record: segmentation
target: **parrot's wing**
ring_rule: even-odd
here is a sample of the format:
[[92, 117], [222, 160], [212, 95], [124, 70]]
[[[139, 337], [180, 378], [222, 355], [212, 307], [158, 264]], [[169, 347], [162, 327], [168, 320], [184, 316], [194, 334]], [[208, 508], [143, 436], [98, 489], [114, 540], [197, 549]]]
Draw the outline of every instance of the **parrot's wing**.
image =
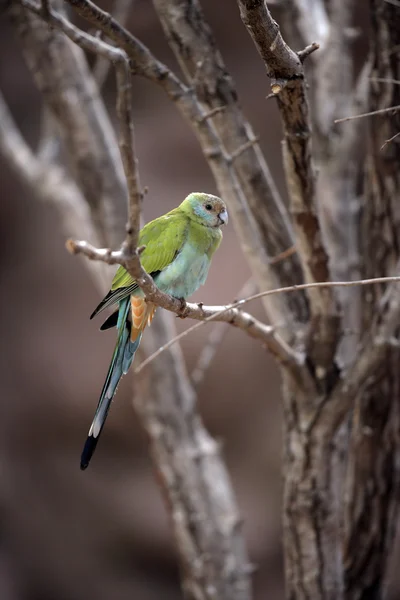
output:
[[[139, 234], [138, 244], [145, 247], [140, 257], [143, 268], [153, 277], [172, 263], [184, 244], [188, 233], [188, 218], [177, 209], [146, 224]], [[120, 265], [113, 279], [111, 289], [92, 314], [90, 319], [103, 310], [129, 296], [138, 288], [137, 284], [126, 270]]]

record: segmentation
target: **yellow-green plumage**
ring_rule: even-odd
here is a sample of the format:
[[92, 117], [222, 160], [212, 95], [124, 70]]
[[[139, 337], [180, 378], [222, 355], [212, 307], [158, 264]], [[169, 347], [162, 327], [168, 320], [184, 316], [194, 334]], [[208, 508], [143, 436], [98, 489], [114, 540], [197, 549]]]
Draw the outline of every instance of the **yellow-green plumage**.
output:
[[[147, 273], [151, 274], [156, 284], [162, 292], [180, 298], [187, 298], [197, 290], [206, 280], [212, 256], [222, 241], [221, 225], [227, 222], [228, 216], [224, 202], [218, 197], [201, 193], [193, 193], [186, 198], [180, 206], [144, 226], [139, 235], [139, 246], [146, 246], [141, 255], [141, 262]], [[119, 381], [131, 364], [147, 322], [154, 314], [155, 306], [145, 302], [142, 291], [123, 267], [119, 267], [113, 280], [110, 291], [95, 310], [91, 317], [108, 307], [118, 303], [118, 312], [108, 318], [102, 329], [117, 325], [118, 339], [106, 380], [81, 458], [81, 469], [86, 468], [95, 448]]]

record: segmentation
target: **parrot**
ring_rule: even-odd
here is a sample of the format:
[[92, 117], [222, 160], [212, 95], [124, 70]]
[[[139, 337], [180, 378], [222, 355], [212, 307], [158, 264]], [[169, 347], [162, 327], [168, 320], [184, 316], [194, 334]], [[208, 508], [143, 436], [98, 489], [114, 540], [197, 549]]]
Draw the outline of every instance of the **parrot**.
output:
[[[138, 246], [143, 248], [140, 257], [143, 268], [153, 279], [160, 291], [184, 301], [205, 283], [213, 254], [218, 248], [222, 240], [221, 227], [228, 223], [228, 212], [224, 201], [219, 197], [206, 193], [190, 193], [178, 207], [148, 223], [141, 229], [138, 239]], [[154, 304], [146, 301], [143, 292], [124, 267], [120, 265], [111, 284], [111, 289], [90, 316], [91, 319], [104, 310], [116, 304], [116, 308], [99, 329], [104, 330], [117, 327], [117, 341], [95, 413], [81, 457], [80, 467], [83, 471], [88, 467], [107, 417], [111, 404], [121, 378], [128, 372], [140, 343], [144, 329], [153, 319], [156, 309]]]

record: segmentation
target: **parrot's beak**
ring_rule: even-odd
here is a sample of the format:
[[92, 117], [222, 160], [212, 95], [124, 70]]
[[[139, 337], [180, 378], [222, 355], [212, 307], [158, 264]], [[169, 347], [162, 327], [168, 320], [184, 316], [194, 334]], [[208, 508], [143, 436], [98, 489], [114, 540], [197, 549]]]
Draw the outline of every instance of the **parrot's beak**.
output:
[[218, 217], [221, 225], [229, 223], [228, 222], [228, 214], [226, 210], [225, 210], [220, 213], [219, 213]]

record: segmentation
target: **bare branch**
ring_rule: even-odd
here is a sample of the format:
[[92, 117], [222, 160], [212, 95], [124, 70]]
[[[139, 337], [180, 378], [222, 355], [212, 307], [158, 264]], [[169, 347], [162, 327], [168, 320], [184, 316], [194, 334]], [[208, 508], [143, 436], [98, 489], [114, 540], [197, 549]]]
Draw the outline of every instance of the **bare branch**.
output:
[[[303, 66], [298, 54], [292, 51], [282, 38], [278, 24], [273, 20], [266, 3], [261, 0], [238, 0], [241, 17], [263, 59], [273, 86], [280, 87], [277, 97], [283, 125], [285, 140], [283, 147], [284, 165], [291, 203], [291, 210], [295, 229], [296, 243], [306, 282], [322, 282], [330, 279], [327, 253], [324, 247], [318, 218], [315, 191], [315, 175], [312, 161], [311, 128], [308, 103], [305, 86]], [[335, 299], [330, 289], [315, 288], [309, 295], [312, 318], [310, 348], [310, 355], [313, 362], [327, 368], [331, 368], [338, 338], [338, 320]]]
[[397, 80], [393, 78], [375, 77], [369, 77], [370, 81], [372, 81], [382, 83], [392, 83], [396, 85], [400, 85], [400, 80]]
[[[291, 293], [304, 289], [361, 286], [383, 283], [400, 282], [400, 276], [386, 277], [344, 282], [321, 282], [297, 285], [259, 292], [248, 297], [224, 306], [206, 306], [202, 304], [186, 303], [183, 307], [181, 301], [160, 291], [154, 283], [152, 279], [141, 267], [137, 271], [137, 265], [130, 261], [132, 265], [130, 271], [145, 294], [147, 300], [182, 317], [195, 319], [201, 322], [184, 331], [157, 350], [155, 354], [147, 359], [134, 372], [139, 372], [156, 357], [196, 329], [209, 321], [220, 321], [228, 323], [245, 331], [248, 335], [265, 343], [269, 351], [284, 365], [298, 373], [297, 367], [303, 364], [304, 358], [301, 354], [296, 353], [287, 346], [276, 332], [273, 327], [263, 324], [250, 315], [237, 309], [251, 301], [267, 296], [285, 293]], [[112, 252], [108, 249], [96, 249], [85, 241], [77, 242], [71, 240], [67, 241], [67, 248], [71, 253], [84, 255], [91, 260], [96, 260], [112, 264], [123, 264], [127, 269], [127, 264], [121, 251]], [[137, 277], [134, 273], [139, 273]]]
[[383, 150], [386, 146], [386, 145], [390, 143], [397, 138], [400, 134], [400, 132], [399, 132], [395, 134], [391, 137], [392, 138], [387, 139], [381, 147], [380, 149]]
[[320, 45], [318, 43], [314, 42], [313, 43], [307, 46], [302, 50], [297, 52], [297, 54], [301, 62], [304, 62], [307, 57], [317, 50], [320, 49]]
[[139, 373], [155, 359], [161, 354], [195, 330], [211, 321], [227, 323], [242, 330], [249, 336], [262, 342], [265, 346], [278, 361], [299, 378], [302, 371], [301, 367], [304, 361], [303, 356], [299, 353], [294, 352], [291, 348], [284, 343], [279, 335], [272, 326], [265, 325], [249, 314], [239, 310], [231, 305], [223, 306], [209, 306], [186, 303], [185, 317], [196, 319], [201, 321], [170, 340], [142, 362], [135, 370], [135, 373]]
[[400, 111], [400, 105], [396, 105], [398, 106], [394, 106], [387, 108], [385, 108], [357, 115], [345, 117], [340, 119], [336, 119], [333, 123], [340, 123], [348, 121], [362, 118], [372, 116], [384, 114], [391, 113], [395, 114], [399, 109]]
[[[196, 364], [192, 370], [191, 375], [192, 382], [195, 389], [199, 387], [204, 380], [207, 372], [210, 367], [228, 329], [226, 323], [218, 322], [212, 328], [206, 341], [202, 346]], [[251, 277], [244, 285], [240, 291], [238, 297], [250, 295], [250, 294], [254, 293], [254, 282]]]
[[202, 347], [195, 366], [191, 373], [191, 380], [196, 390], [204, 380], [206, 375], [223, 340], [228, 328], [225, 323], [217, 323], [211, 330], [207, 340]]

